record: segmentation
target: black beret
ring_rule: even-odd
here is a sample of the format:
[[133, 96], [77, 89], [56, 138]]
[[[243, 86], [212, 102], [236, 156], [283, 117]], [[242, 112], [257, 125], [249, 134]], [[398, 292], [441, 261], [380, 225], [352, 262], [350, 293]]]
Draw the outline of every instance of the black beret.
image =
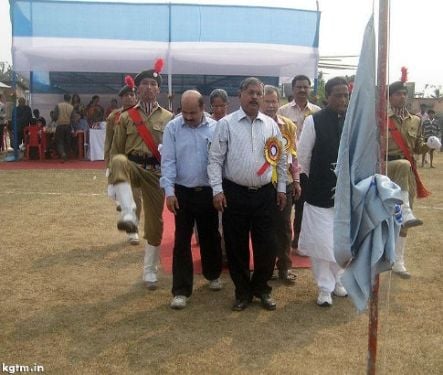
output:
[[129, 86], [125, 85], [120, 89], [119, 93], [118, 91], [118, 96], [121, 97], [125, 95], [127, 93], [131, 92], [135, 92], [135, 88], [130, 88]]
[[398, 91], [400, 91], [402, 90], [407, 92], [408, 90], [404, 82], [400, 81], [396, 81], [389, 85], [389, 96], [393, 94]]
[[142, 79], [146, 78], [150, 78], [156, 80], [159, 87], [161, 86], [162, 80], [161, 74], [160, 74], [156, 71], [153, 69], [149, 69], [151, 70], [146, 70], [139, 73], [134, 79], [136, 86], [140, 86], [139, 85]]

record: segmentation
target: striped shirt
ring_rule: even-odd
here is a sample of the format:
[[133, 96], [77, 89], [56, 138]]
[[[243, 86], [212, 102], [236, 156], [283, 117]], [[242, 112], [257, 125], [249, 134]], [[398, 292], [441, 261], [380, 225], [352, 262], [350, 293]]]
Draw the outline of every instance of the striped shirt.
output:
[[432, 119], [427, 119], [423, 121], [422, 126], [422, 134], [424, 139], [427, 140], [429, 137], [434, 136], [439, 137], [440, 135], [439, 127], [438, 123], [436, 119], [430, 120]]
[[[264, 149], [267, 139], [271, 137], [277, 137], [282, 143], [282, 138], [278, 126], [273, 119], [259, 112], [256, 119], [252, 122], [241, 108], [219, 120], [209, 152], [208, 172], [210, 184], [215, 195], [223, 191], [222, 186], [222, 179], [225, 178], [239, 185], [247, 187], [261, 187], [271, 182], [272, 176], [272, 168], [268, 168], [262, 175], [256, 174], [265, 163]], [[277, 164], [277, 192], [286, 192], [286, 154], [284, 150]]]

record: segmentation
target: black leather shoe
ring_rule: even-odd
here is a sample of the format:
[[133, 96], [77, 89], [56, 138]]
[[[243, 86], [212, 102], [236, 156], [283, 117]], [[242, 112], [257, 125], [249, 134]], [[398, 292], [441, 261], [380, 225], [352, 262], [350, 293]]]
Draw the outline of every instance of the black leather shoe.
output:
[[417, 226], [419, 226], [423, 225], [423, 221], [419, 219], [414, 218], [414, 219], [409, 220], [403, 223], [402, 226], [404, 228], [409, 228]]
[[242, 311], [247, 308], [250, 302], [250, 300], [246, 299], [237, 299], [233, 305], [232, 307], [232, 311]]
[[296, 275], [293, 273], [287, 270], [282, 270], [280, 271], [278, 276], [280, 280], [281, 280], [287, 284], [295, 284], [296, 279]]
[[261, 302], [262, 307], [267, 310], [275, 310], [276, 308], [276, 303], [269, 294], [262, 294], [256, 297], [259, 298]]

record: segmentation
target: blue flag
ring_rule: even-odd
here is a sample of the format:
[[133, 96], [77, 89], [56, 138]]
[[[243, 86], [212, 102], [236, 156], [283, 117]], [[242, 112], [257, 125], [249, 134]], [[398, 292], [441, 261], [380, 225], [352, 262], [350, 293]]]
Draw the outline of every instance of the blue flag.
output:
[[376, 173], [379, 166], [379, 132], [376, 119], [376, 92], [375, 69], [376, 63], [374, 21], [373, 15], [366, 27], [358, 68], [341, 138], [336, 169], [337, 181], [335, 196], [334, 240], [334, 252], [337, 263], [345, 269], [342, 282], [359, 311], [364, 310], [367, 306], [375, 276], [379, 273], [390, 269], [395, 259], [395, 241], [400, 229], [394, 218], [395, 204], [401, 204], [400, 188], [387, 177]]

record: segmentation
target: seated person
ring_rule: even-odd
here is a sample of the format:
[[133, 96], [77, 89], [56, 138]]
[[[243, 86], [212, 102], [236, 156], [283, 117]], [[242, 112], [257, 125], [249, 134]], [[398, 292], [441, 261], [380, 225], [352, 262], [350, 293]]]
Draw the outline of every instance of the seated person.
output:
[[39, 109], [34, 109], [33, 112], [33, 118], [37, 120], [37, 122], [40, 126], [45, 127], [46, 125], [46, 121], [44, 117], [40, 115]]

